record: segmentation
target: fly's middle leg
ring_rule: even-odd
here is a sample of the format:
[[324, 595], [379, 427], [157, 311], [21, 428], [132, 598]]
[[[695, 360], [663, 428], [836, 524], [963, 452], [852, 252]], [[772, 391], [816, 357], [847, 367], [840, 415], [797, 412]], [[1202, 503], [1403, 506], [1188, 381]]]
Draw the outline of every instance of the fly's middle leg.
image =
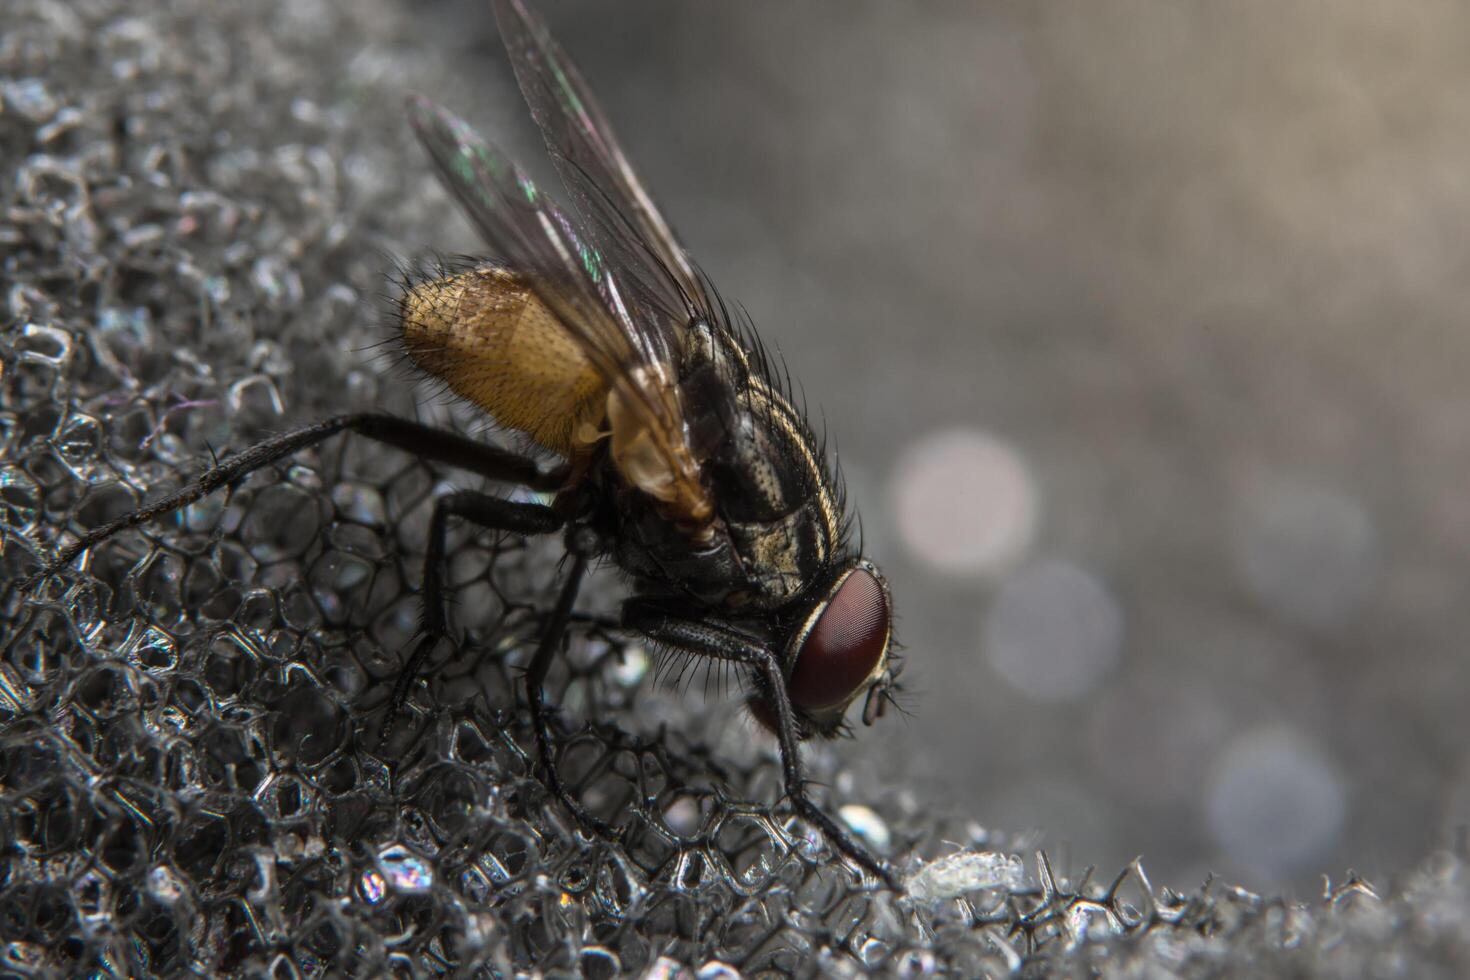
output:
[[555, 606], [545, 625], [537, 649], [525, 675], [527, 694], [533, 724], [538, 761], [546, 786], [582, 826], [605, 839], [617, 839], [617, 832], [607, 822], [594, 815], [568, 791], [558, 769], [551, 726], [551, 710], [545, 703], [544, 684], [555, 656], [561, 649], [576, 598], [590, 559], [597, 551], [595, 539], [587, 528], [573, 527], [567, 536], [571, 565]]
[[421, 589], [420, 638], [398, 674], [383, 725], [385, 734], [403, 706], [413, 682], [435, 648], [449, 636], [448, 605], [444, 576], [447, 560], [448, 520], [454, 516], [487, 529], [523, 535], [541, 535], [557, 530], [564, 521], [552, 508], [543, 505], [515, 502], [480, 492], [462, 491], [439, 498], [435, 503], [430, 523]]

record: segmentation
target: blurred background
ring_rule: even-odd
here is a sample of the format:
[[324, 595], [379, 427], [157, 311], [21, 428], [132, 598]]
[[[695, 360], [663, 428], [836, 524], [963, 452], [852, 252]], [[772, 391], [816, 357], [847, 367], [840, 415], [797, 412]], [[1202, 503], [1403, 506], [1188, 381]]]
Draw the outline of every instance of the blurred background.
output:
[[[1075, 864], [1116, 868], [1137, 854], [1162, 882], [1192, 889], [1210, 869], [1253, 888], [1316, 892], [1321, 874], [1387, 876], [1451, 837], [1470, 816], [1466, 643], [1470, 627], [1470, 333], [1466, 330], [1470, 187], [1470, 12], [1460, 5], [1169, 2], [897, 5], [598, 3], [542, 3], [555, 33], [582, 68], [668, 216], [727, 298], [739, 301], [786, 360], [834, 437], [871, 554], [890, 575], [908, 655], [912, 716], [841, 747], [882, 786], [907, 786], [926, 806], [967, 812], [981, 826], [1026, 830]], [[454, 82], [430, 93], [549, 175], [482, 0], [444, 0], [420, 8], [413, 29]], [[475, 249], [460, 222], [434, 247]]]

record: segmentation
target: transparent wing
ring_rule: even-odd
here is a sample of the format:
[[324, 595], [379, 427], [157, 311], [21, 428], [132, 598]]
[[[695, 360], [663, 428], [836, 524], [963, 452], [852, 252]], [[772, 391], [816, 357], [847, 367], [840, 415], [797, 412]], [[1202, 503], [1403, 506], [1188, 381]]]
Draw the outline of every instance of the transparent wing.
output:
[[630, 165], [607, 120], [573, 64], [551, 36], [544, 22], [520, 0], [495, 0], [496, 15], [519, 85], [585, 229], [598, 247], [618, 269], [627, 287], [627, 301], [637, 309], [640, 329], [666, 331], [674, 344], [693, 316], [712, 312], [704, 283]]
[[672, 483], [666, 495], [696, 516], [706, 504], [697, 465], [689, 451], [670, 350], [663, 333], [638, 329], [619, 283], [599, 250], [585, 242], [563, 212], [505, 155], [490, 145], [455, 115], [421, 97], [412, 97], [407, 105], [410, 122], [438, 169], [442, 182], [449, 188], [500, 261], [523, 278], [566, 329], [616, 394], [616, 404], [628, 430], [638, 433], [655, 468]]

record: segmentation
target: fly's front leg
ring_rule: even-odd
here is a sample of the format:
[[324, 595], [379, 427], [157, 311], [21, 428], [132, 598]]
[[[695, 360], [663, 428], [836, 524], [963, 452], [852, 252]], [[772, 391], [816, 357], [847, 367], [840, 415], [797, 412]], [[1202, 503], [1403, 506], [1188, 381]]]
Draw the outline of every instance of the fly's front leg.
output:
[[546, 534], [558, 529], [564, 521], [552, 508], [538, 504], [518, 503], [480, 492], [464, 491], [450, 494], [436, 500], [430, 523], [421, 590], [421, 613], [420, 639], [398, 674], [383, 725], [384, 735], [401, 708], [413, 681], [435, 647], [448, 636], [448, 601], [443, 574], [447, 564], [447, 535], [449, 518], [457, 517], [491, 530], [526, 535]]
[[536, 651], [526, 673], [527, 695], [532, 718], [538, 759], [546, 786], [582, 825], [602, 838], [616, 838], [616, 830], [589, 811], [566, 790], [557, 767], [550, 723], [551, 713], [545, 702], [543, 686], [554, 658], [561, 646], [580, 585], [590, 559], [596, 552], [596, 540], [586, 528], [574, 527], [567, 536], [568, 551], [573, 561], [555, 606], [544, 628]]
[[836, 849], [880, 879], [892, 890], [899, 891], [899, 884], [892, 871], [849, 834], [808, 798], [798, 753], [799, 727], [788, 694], [778, 655], [758, 641], [722, 627], [672, 614], [652, 603], [635, 599], [625, 604], [623, 614], [625, 626], [669, 647], [700, 656], [707, 656], [748, 665], [755, 671], [757, 681], [775, 713], [785, 792], [797, 814], [820, 830]]

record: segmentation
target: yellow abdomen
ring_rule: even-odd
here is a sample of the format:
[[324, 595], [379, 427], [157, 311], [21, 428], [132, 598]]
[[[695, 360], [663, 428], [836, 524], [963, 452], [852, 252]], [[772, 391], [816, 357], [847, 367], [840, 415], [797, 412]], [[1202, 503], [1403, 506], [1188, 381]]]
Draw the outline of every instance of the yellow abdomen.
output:
[[557, 319], [516, 275], [496, 266], [485, 267], [408, 287], [400, 302], [401, 327], [408, 354], [419, 367], [445, 381], [451, 390], [482, 408], [501, 426], [521, 431], [545, 448], [569, 456], [581, 443], [577, 437], [600, 428], [606, 411], [607, 385]]

